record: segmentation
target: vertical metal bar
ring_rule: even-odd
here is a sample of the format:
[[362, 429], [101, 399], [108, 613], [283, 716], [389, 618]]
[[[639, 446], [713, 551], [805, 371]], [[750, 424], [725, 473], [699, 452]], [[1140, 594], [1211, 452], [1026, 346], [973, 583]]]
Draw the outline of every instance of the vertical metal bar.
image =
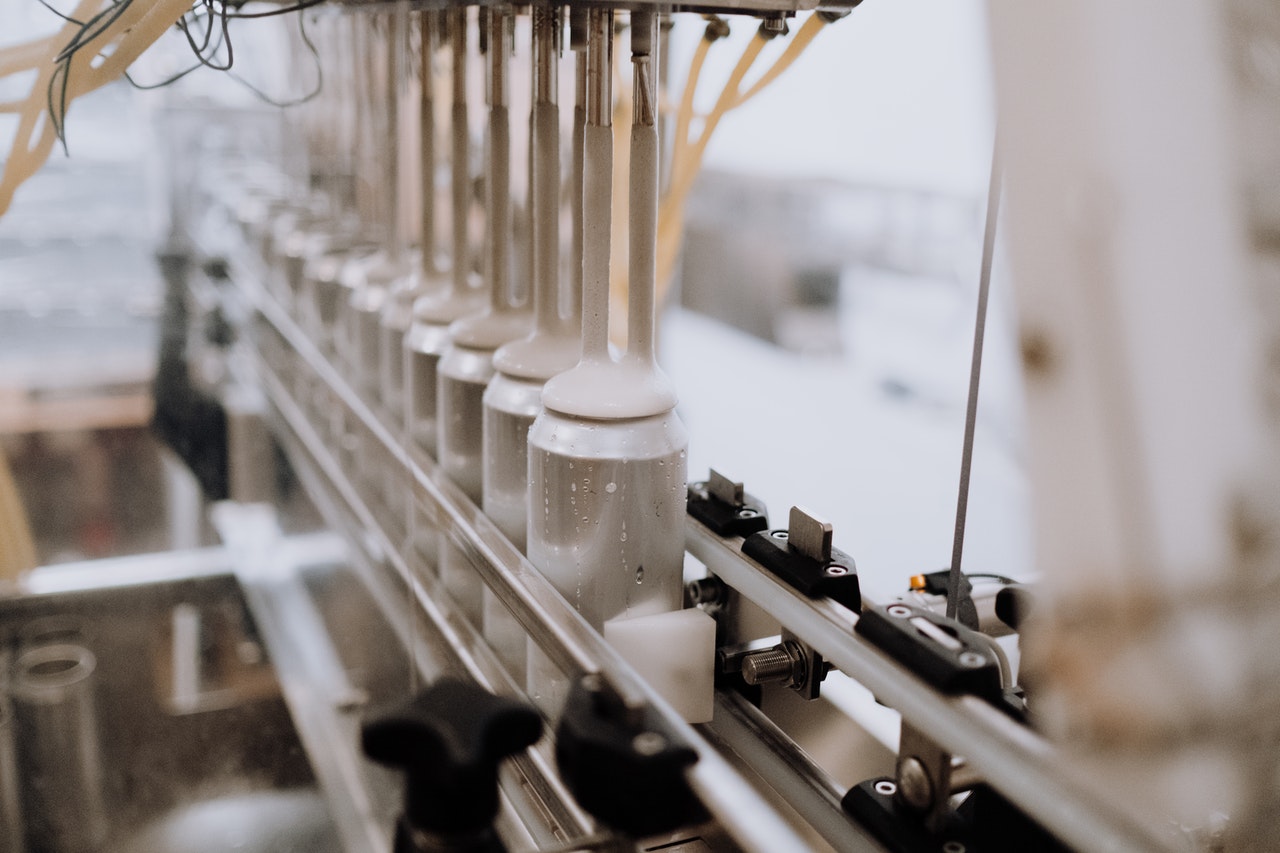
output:
[[975, 429], [991, 274], [994, 254], [1001, 190], [1001, 173], [997, 151], [993, 156], [991, 169], [972, 357], [969, 385], [952, 557], [948, 577], [946, 617], [955, 620], [959, 609], [961, 594], [961, 568], [966, 522]]

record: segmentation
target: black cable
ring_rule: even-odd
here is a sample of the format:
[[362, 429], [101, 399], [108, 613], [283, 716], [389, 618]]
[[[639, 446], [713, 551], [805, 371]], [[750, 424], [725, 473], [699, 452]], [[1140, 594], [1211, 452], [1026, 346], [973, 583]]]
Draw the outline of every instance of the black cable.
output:
[[48, 10], [63, 20], [80, 26], [84, 26], [84, 22], [75, 19], [63, 13], [54, 7], [46, 0], [36, 0]]
[[315, 61], [316, 75], [316, 83], [310, 92], [296, 99], [282, 101], [274, 99], [240, 76], [232, 72], [228, 72], [229, 77], [239, 83], [264, 102], [280, 108], [286, 108], [300, 105], [308, 102], [315, 98], [321, 91], [323, 87], [323, 68], [318, 51], [305, 29], [305, 15], [299, 14], [298, 19], [301, 38]]
[[[177, 21], [178, 28], [183, 32], [193, 52], [198, 58], [202, 58], [204, 51], [208, 49], [214, 27], [214, 13], [210, 0], [205, 0], [204, 4], [209, 13], [209, 20], [208, 25], [205, 29], [204, 37], [200, 45], [196, 45], [195, 41], [190, 32], [190, 26], [186, 20], [186, 14]], [[201, 65], [205, 64], [202, 59]], [[194, 10], [191, 14], [195, 15]]]
[[304, 0], [291, 6], [260, 13], [239, 13], [241, 12], [228, 13], [227, 17], [232, 18], [242, 18], [247, 19], [272, 17], [286, 14], [311, 8], [327, 1], [328, 0]]
[[65, 136], [65, 119], [68, 102], [69, 74], [71, 61], [80, 50], [108, 29], [131, 5], [134, 0], [121, 0], [101, 11], [82, 24], [80, 29], [54, 60], [56, 65], [50, 77], [46, 104], [50, 122], [57, 138], [63, 147], [64, 153], [69, 153]]
[[[171, 84], [185, 77], [191, 73], [203, 67], [225, 72], [229, 66], [225, 67], [209, 62], [209, 56], [216, 56], [217, 51], [221, 48], [224, 37], [220, 34], [218, 40], [214, 43], [208, 56], [201, 52], [196, 51], [197, 63], [181, 71], [162, 81], [152, 84], [138, 84], [126, 70], [124, 77], [135, 88], [141, 90], [154, 90]], [[209, 30], [213, 29], [212, 10]]]

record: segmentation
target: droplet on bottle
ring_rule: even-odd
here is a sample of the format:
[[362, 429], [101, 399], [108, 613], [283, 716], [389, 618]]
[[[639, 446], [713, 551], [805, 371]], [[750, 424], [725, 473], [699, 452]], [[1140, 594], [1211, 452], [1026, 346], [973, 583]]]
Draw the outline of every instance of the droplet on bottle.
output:
[[644, 569], [642, 565], [638, 566], [635, 572], [635, 576], [636, 584], [642, 584], [644, 576]]

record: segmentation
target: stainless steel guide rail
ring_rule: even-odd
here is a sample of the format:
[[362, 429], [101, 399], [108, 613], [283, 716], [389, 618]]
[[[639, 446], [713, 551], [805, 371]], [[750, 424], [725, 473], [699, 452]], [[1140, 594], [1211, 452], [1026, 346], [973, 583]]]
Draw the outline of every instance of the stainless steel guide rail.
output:
[[942, 695], [851, 631], [859, 616], [831, 601], [813, 601], [802, 597], [743, 558], [739, 551], [741, 538], [721, 539], [696, 520], [688, 519], [686, 548], [723, 581], [766, 611], [843, 672], [954, 754], [962, 755], [987, 782], [1069, 844], [1085, 851], [1165, 850], [1164, 846], [1134, 821], [1096, 793], [1077, 769], [1070, 767], [1046, 740], [985, 702], [972, 697], [950, 697]]
[[[692, 518], [687, 521], [686, 548], [707, 568], [769, 614], [946, 749], [965, 757], [973, 769], [1022, 809], [1072, 846], [1095, 851], [1164, 850], [1145, 829], [1095, 793], [1078, 769], [1068, 766], [1047, 741], [978, 699], [942, 695], [852, 632], [858, 615], [836, 603], [807, 599], [774, 579], [739, 552], [741, 539], [721, 539]], [[279, 302], [261, 286], [257, 268], [236, 276], [249, 301], [287, 348], [288, 369], [306, 371], [308, 381], [320, 383], [357, 427], [371, 434], [433, 524], [471, 560], [487, 586], [502, 599], [533, 640], [568, 675], [604, 672], [628, 704], [658, 707], [667, 723], [696, 747], [701, 759], [691, 772], [691, 782], [713, 814], [744, 849], [767, 851], [804, 848], [802, 838], [698, 733], [677, 718], [536, 571], [483, 514], [423, 455], [413, 451], [360, 399]], [[270, 349], [255, 352], [265, 390], [294, 438], [285, 445], [305, 449], [312, 466], [338, 489], [404, 582], [416, 591], [415, 600], [429, 619], [472, 634], [471, 639], [447, 638], [454, 647], [484, 643], [464, 619], [443, 617], [405, 557], [334, 460], [269, 358]], [[833, 826], [846, 819], [829, 791], [818, 788], [790, 802], [813, 825]]]

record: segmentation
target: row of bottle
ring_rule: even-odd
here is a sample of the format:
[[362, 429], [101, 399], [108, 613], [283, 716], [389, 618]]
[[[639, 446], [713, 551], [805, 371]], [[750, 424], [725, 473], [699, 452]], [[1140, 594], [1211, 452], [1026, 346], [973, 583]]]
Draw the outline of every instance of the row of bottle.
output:
[[[514, 283], [510, 95], [515, 13], [506, 7], [411, 13], [402, 5], [389, 12], [329, 18], [326, 45], [350, 39], [345, 57], [363, 85], [337, 87], [332, 95], [370, 133], [352, 134], [356, 146], [373, 146], [352, 162], [380, 168], [375, 203], [357, 204], [367, 215], [336, 214], [332, 193], [320, 203], [285, 204], [267, 214], [265, 250], [282, 298], [359, 395], [416, 452], [431, 458], [598, 630], [608, 621], [673, 611], [681, 608], [687, 436], [675, 413], [675, 395], [655, 360], [654, 337], [658, 180], [655, 13], [634, 11], [630, 17], [634, 104], [630, 143], [628, 342], [623, 354], [609, 343], [609, 268], [614, 144], [612, 83], [614, 14], [606, 9], [574, 10], [569, 17], [577, 91], [570, 145], [563, 145], [557, 92], [564, 21], [560, 8], [532, 7], [529, 217], [533, 233], [528, 294]], [[457, 604], [493, 637], [519, 632], [501, 606], [489, 600], [472, 566], [446, 541], [431, 537], [403, 478], [360, 442], [346, 450], [364, 490], [417, 537]], [[399, 235], [400, 181], [395, 141], [402, 139], [406, 80], [418, 80], [423, 219], [419, 249], [411, 251]], [[435, 245], [436, 109], [436, 54], [446, 52], [451, 57], [450, 141], [452, 269], [442, 271]], [[469, 128], [468, 77], [476, 57], [468, 35], [478, 31], [489, 115], [483, 144], [486, 234], [483, 272], [472, 270], [473, 144]], [[562, 263], [561, 216], [567, 194], [570, 225], [568, 263]], [[560, 167], [565, 147], [572, 152], [567, 176]], [[416, 30], [418, 50], [410, 50], [409, 33]], [[421, 62], [411, 69], [405, 59], [413, 52]]]

